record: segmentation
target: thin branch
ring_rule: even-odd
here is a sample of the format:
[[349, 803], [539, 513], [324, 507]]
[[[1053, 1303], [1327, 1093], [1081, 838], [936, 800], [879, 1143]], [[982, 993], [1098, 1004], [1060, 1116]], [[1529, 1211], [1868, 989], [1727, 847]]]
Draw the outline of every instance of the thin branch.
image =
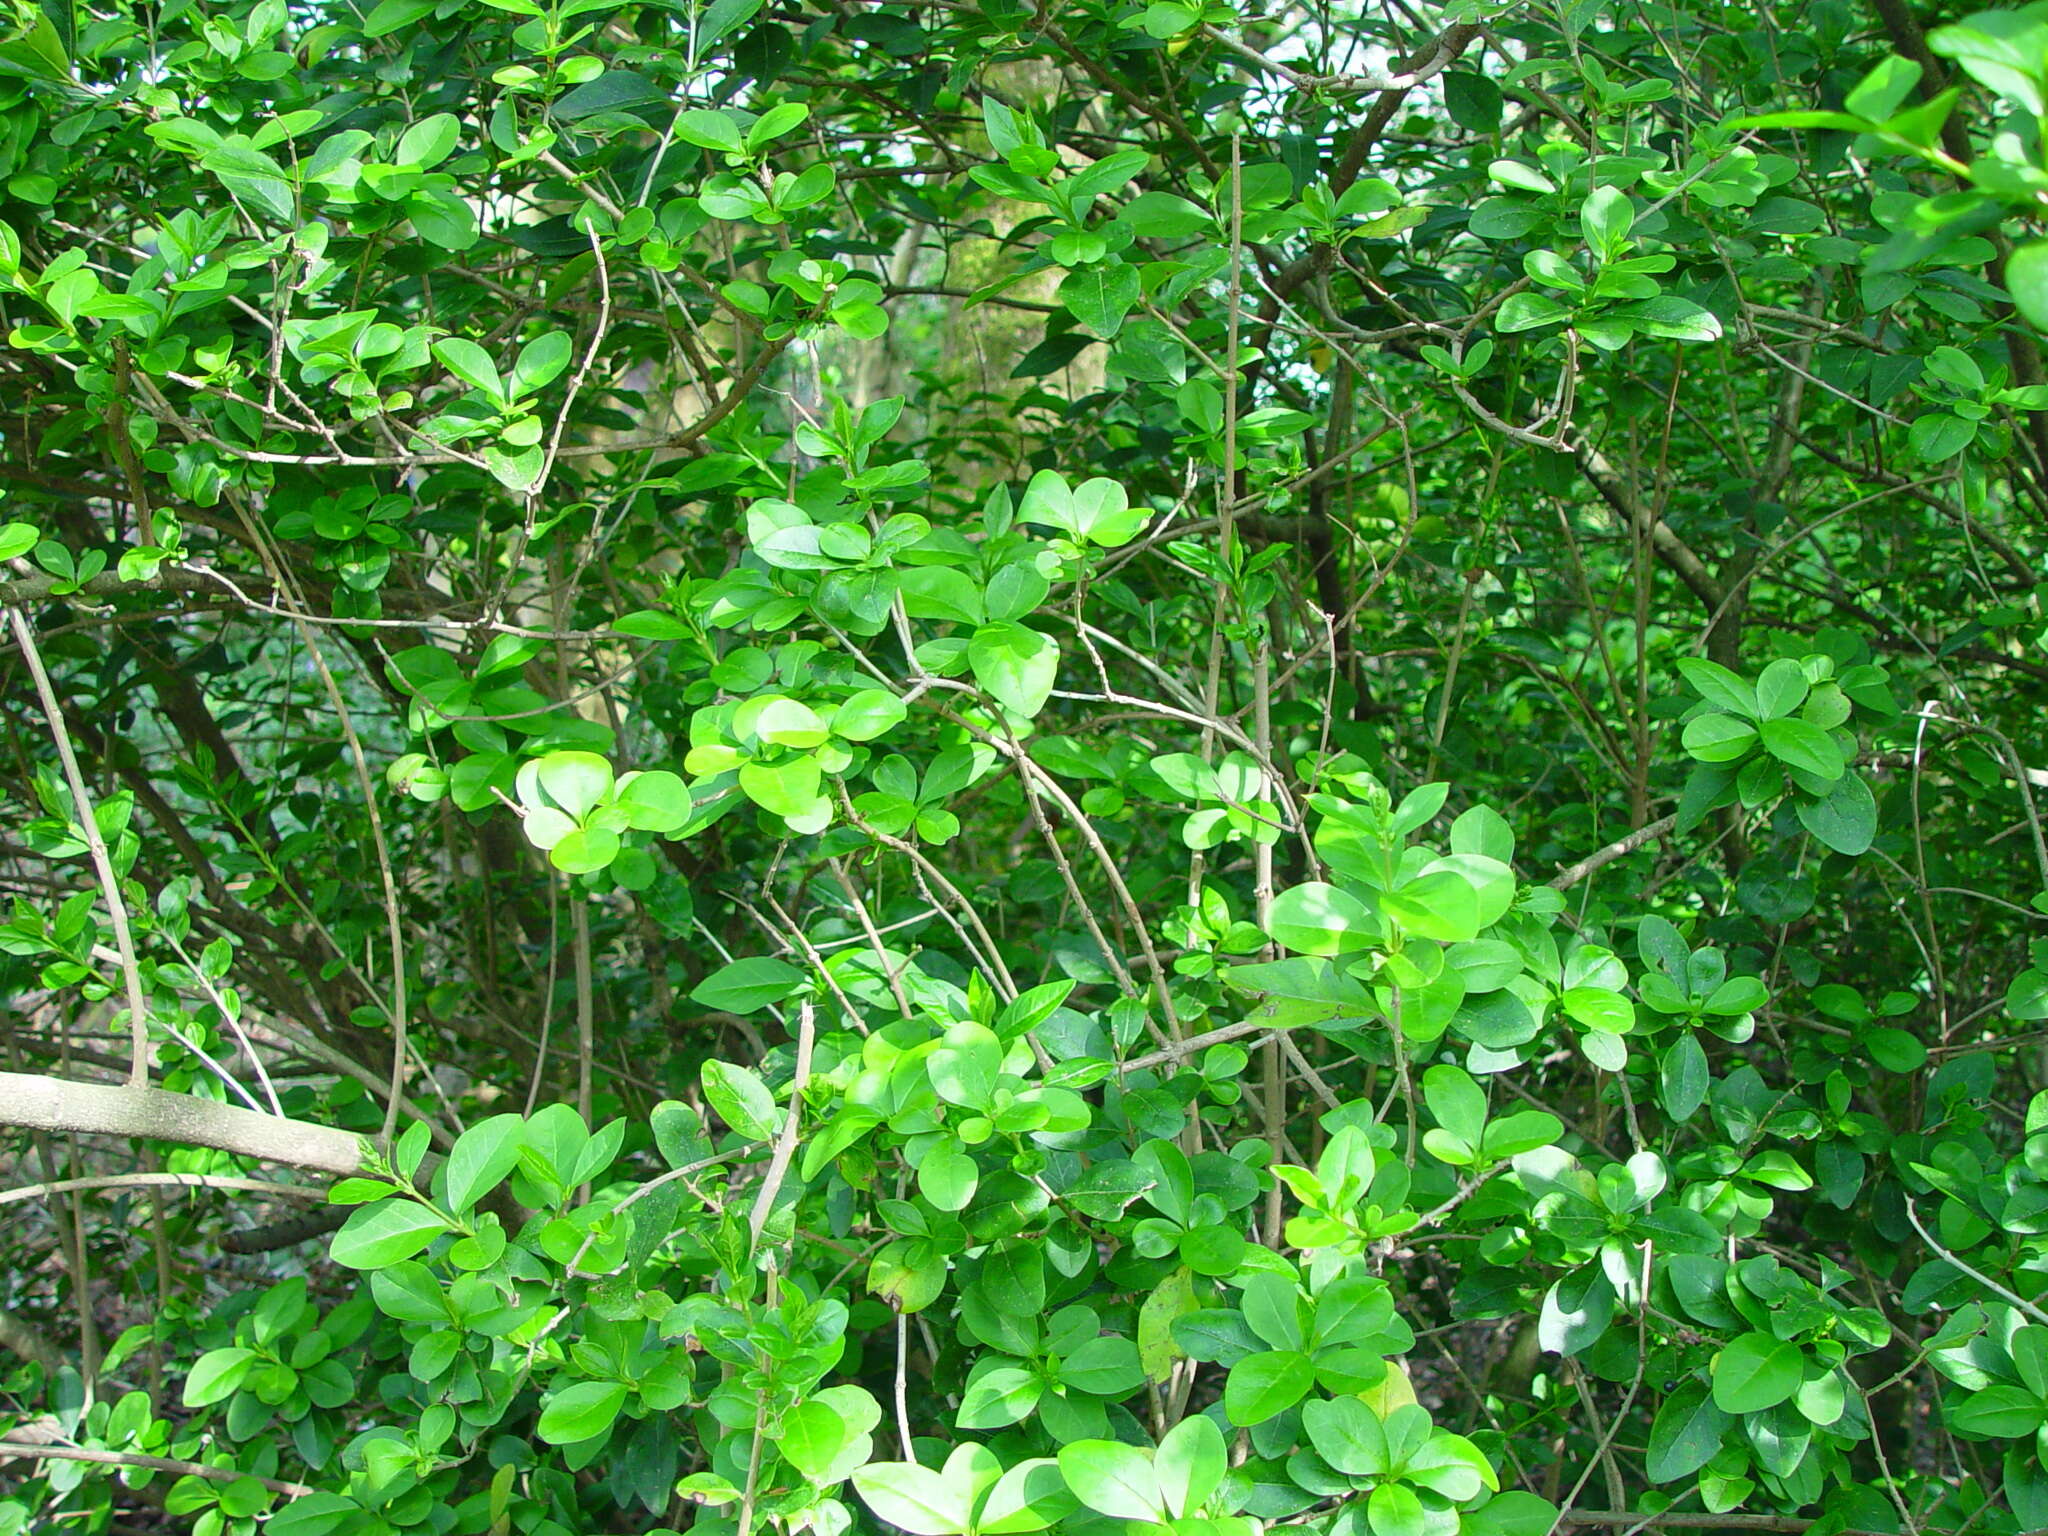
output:
[[328, 1195], [326, 1189], [223, 1175], [162, 1172], [141, 1172], [125, 1174], [73, 1178], [0, 1190], [0, 1205], [43, 1199], [53, 1195], [79, 1190], [174, 1187], [197, 1189], [206, 1188], [265, 1194], [325, 1203]]
[[195, 1462], [144, 1454], [64, 1446], [35, 1444], [0, 1436], [0, 1460], [15, 1458], [75, 1461], [109, 1466], [138, 1468], [176, 1473], [221, 1482], [235, 1482], [251, 1477], [271, 1492], [292, 1497], [306, 1497], [316, 1490], [305, 1484], [262, 1477], [231, 1467], [217, 1467]]
[[120, 882], [96, 817], [61, 709], [25, 611], [12, 607], [7, 613], [18, 644], [35, 683], [73, 801], [74, 815], [89, 850], [108, 909], [125, 988], [129, 1014], [130, 1057], [128, 1083], [131, 1088], [145, 1088], [149, 1080], [148, 1010]]
[[814, 1005], [807, 999], [800, 1006], [798, 1016], [797, 1056], [787, 1116], [778, 1134], [767, 1170], [751, 1211], [749, 1221], [752, 1239], [758, 1243], [790, 1164], [798, 1137], [802, 1112], [802, 1096], [809, 1079], [815, 1038]]
[[1632, 853], [1648, 843], [1666, 836], [1675, 828], [1677, 816], [1673, 813], [1635, 830], [1597, 850], [1583, 859], [1563, 869], [1548, 883], [1551, 888], [1561, 891], [1568, 890], [1604, 866]]

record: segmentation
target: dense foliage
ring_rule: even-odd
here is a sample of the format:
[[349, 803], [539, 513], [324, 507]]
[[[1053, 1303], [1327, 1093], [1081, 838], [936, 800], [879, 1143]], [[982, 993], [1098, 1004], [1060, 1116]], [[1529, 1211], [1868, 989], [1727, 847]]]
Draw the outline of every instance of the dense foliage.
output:
[[2048, 9], [1921, 17], [1902, 0], [1668, 4], [957, 0], [16, 1], [0, 56], [1, 483], [0, 925], [0, 1531], [376, 1536], [793, 1533], [1543, 1536], [1572, 1527], [2011, 1535], [2048, 1526], [2048, 771], [2048, 387], [2036, 328], [2048, 328]]

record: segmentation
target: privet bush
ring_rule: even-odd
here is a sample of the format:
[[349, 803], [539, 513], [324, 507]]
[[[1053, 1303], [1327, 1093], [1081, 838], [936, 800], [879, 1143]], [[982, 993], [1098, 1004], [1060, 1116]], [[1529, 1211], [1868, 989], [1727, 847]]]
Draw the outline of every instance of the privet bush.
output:
[[5, 880], [0, 1535], [573, 1536], [611, 1532], [1543, 1536], [1571, 1529], [2005, 1535], [2048, 1527], [2048, 1111], [2043, 558], [2048, 551], [2048, 244], [2039, 241], [2048, 11], [1920, 20], [1905, 4], [1330, 4], [541, 0], [18, 2], [0, 58]]

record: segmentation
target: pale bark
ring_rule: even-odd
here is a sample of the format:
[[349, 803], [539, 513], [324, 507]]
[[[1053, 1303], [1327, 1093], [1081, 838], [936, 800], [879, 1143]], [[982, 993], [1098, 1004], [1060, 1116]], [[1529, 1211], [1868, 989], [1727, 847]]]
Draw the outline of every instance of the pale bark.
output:
[[364, 1141], [357, 1133], [267, 1114], [153, 1088], [137, 1089], [75, 1082], [47, 1076], [0, 1072], [0, 1125], [53, 1132], [113, 1135], [208, 1147], [275, 1163], [341, 1175], [361, 1170]]

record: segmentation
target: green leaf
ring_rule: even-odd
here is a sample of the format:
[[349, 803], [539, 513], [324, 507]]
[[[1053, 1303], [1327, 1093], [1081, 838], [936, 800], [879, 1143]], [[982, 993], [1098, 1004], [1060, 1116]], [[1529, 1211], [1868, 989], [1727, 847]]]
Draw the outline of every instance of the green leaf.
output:
[[977, 1536], [1019, 1536], [1055, 1525], [1077, 1509], [1078, 1503], [1067, 1487], [1057, 1462], [1048, 1456], [1023, 1460], [1004, 1473], [986, 1493], [974, 1521]]
[[412, 1257], [449, 1228], [441, 1216], [426, 1206], [409, 1199], [389, 1198], [357, 1208], [331, 1241], [330, 1256], [334, 1262], [350, 1269], [373, 1270]]
[[1908, 431], [1908, 444], [1914, 454], [1925, 462], [1936, 463], [1953, 457], [1969, 446], [1976, 438], [1978, 429], [1976, 423], [1942, 411], [1927, 411], [1915, 418]]
[[769, 957], [750, 957], [724, 966], [701, 982], [690, 994], [692, 1000], [705, 1007], [737, 1014], [750, 1014], [790, 997], [805, 984], [806, 973], [783, 961]]
[[753, 152], [794, 130], [809, 119], [810, 109], [808, 105], [800, 102], [784, 102], [768, 110], [747, 129], [745, 144], [748, 151]]
[[1178, 1361], [1188, 1356], [1175, 1332], [1177, 1324], [1197, 1310], [1192, 1270], [1184, 1266], [1173, 1271], [1160, 1281], [1139, 1309], [1136, 1336], [1141, 1368], [1146, 1380], [1156, 1385], [1167, 1380]]
[[363, 23], [363, 33], [366, 38], [377, 39], [410, 27], [430, 14], [435, 10], [438, 0], [380, 0]]
[[591, 1439], [609, 1430], [626, 1402], [629, 1390], [622, 1382], [584, 1381], [572, 1384], [550, 1398], [542, 1410], [536, 1429], [538, 1436], [548, 1444], [565, 1445]]
[[1928, 1055], [1927, 1047], [1909, 1032], [1899, 1029], [1879, 1028], [1866, 1031], [1861, 1039], [1873, 1062], [1887, 1072], [1902, 1074], [1916, 1072], [1925, 1065]]
[[1090, 346], [1096, 344], [1096, 339], [1085, 334], [1069, 333], [1048, 336], [1024, 355], [1012, 370], [1010, 377], [1014, 379], [1042, 378], [1064, 369]]
[[1758, 712], [1763, 719], [1771, 719], [1789, 715], [1806, 699], [1810, 686], [1804, 670], [1798, 662], [1781, 657], [1766, 667], [1755, 685]]
[[1282, 1274], [1262, 1273], [1252, 1277], [1243, 1290], [1243, 1311], [1246, 1322], [1268, 1344], [1283, 1350], [1301, 1350], [1305, 1344], [1298, 1290], [1294, 1280]]
[[1555, 184], [1540, 171], [1524, 162], [1506, 158], [1492, 160], [1488, 167], [1488, 176], [1503, 185], [1540, 194], [1550, 194], [1557, 190]]
[[1482, 1145], [1487, 1113], [1486, 1095], [1469, 1073], [1453, 1065], [1438, 1065], [1425, 1070], [1422, 1079], [1425, 1101], [1441, 1127], [1475, 1150]]
[[1513, 862], [1515, 839], [1511, 826], [1501, 814], [1490, 806], [1475, 805], [1459, 815], [1450, 827], [1450, 845], [1454, 853], [1480, 855], [1505, 866]]
[[[1543, 1349], [1569, 1356], [1579, 1354], [1600, 1340], [1612, 1319], [1615, 1300], [1614, 1288], [1599, 1268], [1586, 1268], [1567, 1274], [1546, 1291], [1539, 1311], [1538, 1338]], [[1529, 1163], [1516, 1164], [1527, 1181]]]
[[1143, 1384], [1144, 1374], [1136, 1343], [1117, 1335], [1100, 1335], [1086, 1341], [1066, 1355], [1057, 1369], [1061, 1382], [1078, 1390], [1105, 1397], [1122, 1397]]
[[940, 1046], [927, 1060], [927, 1070], [935, 1090], [946, 1101], [972, 1110], [990, 1107], [1002, 1065], [1003, 1049], [1000, 1039], [986, 1027], [968, 1021], [950, 1026]]
[[918, 1191], [937, 1209], [950, 1212], [963, 1210], [972, 1199], [979, 1182], [979, 1173], [973, 1158], [956, 1149], [940, 1147], [927, 1151], [917, 1167]]
[[1356, 1396], [1342, 1396], [1327, 1400], [1312, 1400], [1303, 1408], [1302, 1425], [1318, 1455], [1338, 1471], [1353, 1477], [1378, 1477], [1388, 1472], [1391, 1464], [1387, 1434], [1379, 1415]]
[[1547, 1536], [1559, 1526], [1559, 1511], [1555, 1505], [1535, 1494], [1513, 1490], [1498, 1495], [1477, 1508], [1461, 1511], [1460, 1536]]
[[1859, 856], [1871, 847], [1877, 830], [1877, 810], [1871, 790], [1860, 776], [1845, 771], [1826, 799], [1801, 798], [1795, 806], [1800, 823], [1821, 842], [1835, 852], [1850, 856]]
[[465, 338], [450, 337], [434, 343], [432, 352], [454, 376], [490, 397], [494, 402], [503, 402], [506, 398], [503, 384], [493, 359], [481, 346]]
[[661, 123], [666, 123], [673, 107], [673, 99], [669, 92], [646, 77], [628, 69], [611, 68], [596, 78], [578, 86], [559, 97], [552, 105], [552, 115], [559, 120], [571, 123], [612, 113], [635, 113], [651, 119], [657, 114]]
[[2048, 1405], [2027, 1388], [2003, 1384], [1994, 1384], [1953, 1400], [1944, 1408], [1948, 1427], [1960, 1433], [1991, 1438], [2015, 1439], [2034, 1435], [2048, 1420]]
[[1666, 1112], [1673, 1120], [1682, 1122], [1690, 1117], [1704, 1101], [1711, 1080], [1705, 1054], [1695, 1034], [1686, 1030], [1664, 1051], [1660, 1071], [1660, 1099]]
[[445, 1168], [448, 1207], [459, 1216], [495, 1187], [518, 1165], [526, 1123], [521, 1115], [499, 1114], [474, 1124], [459, 1136], [451, 1149]]
[[1703, 714], [1686, 723], [1681, 742], [1688, 753], [1699, 761], [1713, 763], [1734, 762], [1748, 755], [1759, 739], [1757, 730], [1746, 721], [1730, 714], [1716, 712]]
[[2022, 1021], [2048, 1019], [2048, 971], [2030, 968], [2018, 974], [2009, 986], [2005, 1001], [2006, 1009], [2014, 1019]]
[[1446, 109], [1454, 122], [1469, 132], [1491, 134], [1499, 128], [1504, 115], [1504, 97], [1499, 85], [1484, 75], [1470, 71], [1452, 71], [1443, 76]]
[[1141, 283], [1137, 270], [1125, 262], [1113, 258], [1097, 264], [1072, 270], [1060, 286], [1059, 296], [1064, 307], [1084, 326], [1103, 339], [1111, 339], [1121, 330], [1123, 322], [1140, 297]]
[[1367, 1521], [1374, 1536], [1428, 1536], [1431, 1526], [1418, 1494], [1406, 1485], [1393, 1482], [1383, 1482], [1374, 1488], [1367, 1501]]
[[968, 661], [977, 682], [1011, 713], [1029, 719], [1039, 714], [1056, 681], [1059, 664], [1059, 647], [1050, 637], [1013, 621], [1002, 621], [977, 628], [968, 646]]
[[1655, 298], [1618, 306], [1608, 313], [1616, 320], [1625, 321], [1631, 330], [1662, 339], [1684, 342], [1718, 340], [1723, 333], [1720, 321], [1714, 314], [1696, 303], [1673, 295], [1663, 295]]
[[792, 831], [820, 831], [831, 821], [831, 805], [821, 792], [822, 770], [816, 757], [801, 754], [776, 763], [749, 761], [741, 765], [736, 776], [741, 790], [756, 804], [790, 822]]
[[1080, 1440], [1061, 1448], [1058, 1457], [1060, 1471], [1069, 1488], [1087, 1507], [1111, 1518], [1160, 1522], [1170, 1515], [1150, 1458], [1134, 1447], [1110, 1440]]
[[1147, 191], [1133, 198], [1119, 211], [1118, 218], [1142, 238], [1179, 239], [1214, 226], [1213, 216], [1195, 203], [1174, 194], [1161, 191]]
[[1222, 1482], [1228, 1470], [1228, 1448], [1220, 1427], [1206, 1414], [1195, 1414], [1183, 1419], [1161, 1440], [1153, 1462], [1155, 1475], [1169, 1513], [1179, 1519], [1198, 1514]]
[[[1042, 605], [1050, 591], [1050, 583], [1032, 562], [1012, 561], [1003, 565], [991, 578], [983, 595], [988, 619], [997, 621], [1017, 620], [1027, 617]], [[1072, 513], [1070, 497], [1063, 508]]]
[[1635, 1017], [1633, 1005], [1621, 994], [1596, 987], [1580, 986], [1567, 989], [1560, 998], [1560, 1006], [1567, 1015], [1590, 1030], [1616, 1035], [1628, 1033], [1634, 1027]]
[[[416, 232], [430, 244], [447, 251], [462, 252], [476, 244], [480, 236], [476, 213], [468, 203], [445, 191], [429, 188], [412, 193], [406, 200], [405, 210]], [[538, 449], [532, 449], [516, 460], [507, 458], [505, 468], [493, 470], [506, 485], [522, 488], [531, 484], [534, 477], [528, 465], [537, 465]], [[495, 448], [485, 448], [486, 456], [502, 452]]]
[[933, 566], [912, 568], [901, 572], [900, 588], [908, 617], [980, 625], [986, 617], [981, 589], [963, 572], [948, 567]]
[[459, 140], [461, 128], [460, 120], [450, 113], [437, 113], [415, 123], [403, 134], [393, 152], [393, 163], [406, 168], [424, 170], [440, 163], [452, 151]]
[[1840, 779], [1846, 770], [1846, 762], [1832, 734], [1802, 719], [1769, 719], [1760, 724], [1759, 731], [1763, 744], [1772, 756], [1791, 767], [1830, 781]]
[[907, 718], [907, 708], [895, 694], [879, 689], [868, 689], [857, 693], [842, 702], [831, 717], [830, 733], [843, 739], [866, 742], [885, 734]]
[[1557, 1142], [1564, 1132], [1564, 1126], [1556, 1116], [1544, 1111], [1528, 1110], [1513, 1113], [1489, 1122], [1482, 1150], [1482, 1161], [1488, 1163], [1502, 1161]]
[[817, 712], [801, 701], [780, 695], [765, 695], [749, 700], [733, 713], [733, 729], [741, 739], [752, 738], [764, 743], [806, 750], [823, 745], [831, 734], [825, 722]]
[[1580, 213], [1581, 225], [1586, 242], [1602, 260], [1614, 259], [1627, 249], [1629, 232], [1634, 222], [1634, 213], [1627, 194], [1614, 186], [1601, 186], [1593, 190], [1583, 202]]
[[765, 1140], [773, 1135], [779, 1121], [773, 1094], [752, 1069], [712, 1059], [703, 1063], [700, 1079], [707, 1103], [733, 1131], [751, 1140]]
[[1422, 874], [1381, 895], [1380, 906], [1386, 916], [1409, 934], [1446, 943], [1456, 943], [1476, 938], [1484, 924], [1479, 892], [1467, 877], [1456, 869], [1440, 868]]
[[1003, 1366], [984, 1372], [969, 1382], [955, 1420], [956, 1427], [963, 1430], [997, 1429], [1022, 1421], [1036, 1407], [1044, 1387], [1043, 1382], [1033, 1373], [1014, 1367]]
[[1143, 530], [1149, 515], [1148, 508], [1130, 506], [1128, 493], [1120, 482], [1096, 476], [1081, 483], [1072, 493], [1071, 504], [1074, 516], [1074, 527], [1079, 536], [1103, 548], [1118, 548], [1128, 543]]
[[2004, 276], [2015, 307], [2025, 320], [2038, 331], [2048, 331], [2048, 240], [2036, 240], [2017, 246], [2007, 259]]
[[1249, 1355], [1231, 1368], [1225, 1384], [1225, 1408], [1234, 1426], [1249, 1427], [1263, 1422], [1298, 1402], [1314, 1384], [1314, 1365], [1307, 1354], [1297, 1351], [1271, 1351]]
[[200, 161], [231, 193], [265, 213], [280, 224], [296, 224], [297, 210], [293, 184], [276, 161], [238, 136], [201, 151]]
[[687, 824], [696, 810], [689, 789], [676, 774], [662, 770], [634, 774], [620, 783], [613, 799], [614, 807], [626, 817], [628, 825], [636, 829], [664, 833], [675, 832]]
[[575, 828], [556, 839], [548, 851], [551, 864], [569, 874], [587, 874], [609, 867], [623, 848], [617, 833], [601, 828]]
[[1804, 1357], [1797, 1345], [1760, 1332], [1750, 1332], [1731, 1341], [1715, 1360], [1712, 1387], [1713, 1404], [1725, 1414], [1758, 1413], [1790, 1399], [1804, 1377]]
[[187, 1372], [181, 1399], [187, 1407], [202, 1407], [224, 1400], [236, 1391], [260, 1358], [252, 1349], [239, 1347], [225, 1347], [208, 1351], [198, 1357]]
[[1498, 1477], [1485, 1455], [1470, 1441], [1461, 1436], [1438, 1431], [1417, 1451], [1408, 1457], [1404, 1477], [1408, 1481], [1455, 1502], [1461, 1502], [1475, 1498], [1484, 1490], [1498, 1490]]
[[1746, 718], [1755, 719], [1759, 712], [1754, 689], [1729, 669], [1704, 658], [1686, 657], [1676, 663], [1678, 670], [1692, 688], [1711, 704]]
[[1916, 61], [1896, 55], [1880, 60], [1843, 99], [1844, 110], [1857, 117], [1878, 123], [1888, 120], [1905, 104], [1922, 76], [1922, 66]]
[[1150, 761], [1151, 768], [1180, 800], [1194, 802], [1219, 801], [1223, 798], [1215, 768], [1207, 761], [1191, 753], [1172, 753], [1155, 756]]
[[674, 125], [675, 136], [688, 143], [716, 151], [738, 154], [745, 153], [746, 147], [739, 124], [727, 113], [715, 109], [689, 108], [677, 113]]
[[551, 331], [529, 342], [522, 348], [514, 364], [514, 389], [520, 393], [530, 393], [542, 389], [565, 370], [572, 358], [572, 339], [566, 331]]
[[839, 1413], [830, 1401], [814, 1397], [782, 1415], [782, 1432], [775, 1444], [782, 1457], [807, 1478], [821, 1481], [854, 1441], [867, 1441], [867, 1435]]
[[371, 1276], [371, 1292], [380, 1312], [404, 1322], [428, 1322], [446, 1326], [451, 1317], [442, 1281], [427, 1266], [414, 1260], [403, 1260], [373, 1272]]
[[1707, 1465], [1720, 1450], [1724, 1435], [1736, 1422], [1716, 1404], [1704, 1383], [1688, 1379], [1659, 1405], [1650, 1433], [1644, 1471], [1652, 1482], [1663, 1483], [1691, 1476]]
[[1511, 295], [1496, 312], [1495, 327], [1498, 332], [1509, 333], [1536, 329], [1564, 322], [1571, 317], [1571, 311], [1562, 304], [1546, 295], [1526, 290]]
[[934, 1252], [929, 1241], [904, 1239], [886, 1245], [869, 1264], [868, 1283], [871, 1290], [906, 1313], [919, 1311], [937, 1299], [945, 1287], [947, 1266], [944, 1256]]
[[575, 1182], [576, 1174], [590, 1143], [590, 1133], [579, 1112], [572, 1105], [557, 1103], [544, 1108], [529, 1118], [521, 1162], [530, 1171], [539, 1170], [558, 1185], [566, 1186]]
[[1335, 886], [1320, 882], [1309, 882], [1286, 889], [1273, 900], [1267, 925], [1268, 932], [1285, 947], [1302, 954], [1332, 956], [1369, 947], [1380, 937], [1379, 925], [1362, 902]]
[[964, 1536], [971, 1519], [971, 1488], [915, 1463], [883, 1462], [870, 1464], [852, 1473], [854, 1487], [877, 1517], [913, 1536]]

